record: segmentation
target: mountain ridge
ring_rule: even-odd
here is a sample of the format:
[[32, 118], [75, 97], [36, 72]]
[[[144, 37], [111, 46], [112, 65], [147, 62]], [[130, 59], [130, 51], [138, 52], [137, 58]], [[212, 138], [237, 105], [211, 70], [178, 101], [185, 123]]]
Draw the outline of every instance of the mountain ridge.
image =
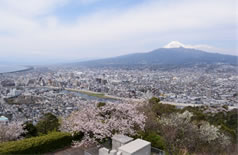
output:
[[136, 53], [125, 55], [109, 58], [95, 60], [83, 62], [83, 64], [90, 64], [107, 65], [114, 64], [118, 65], [145, 64], [152, 64], [163, 65], [170, 64], [174, 65], [193, 64], [209, 64], [222, 63], [235, 65], [237, 64], [238, 56], [229, 55], [217, 53], [211, 53], [196, 49], [179, 47], [177, 48], [161, 48], [153, 50], [149, 52], [143, 53]]

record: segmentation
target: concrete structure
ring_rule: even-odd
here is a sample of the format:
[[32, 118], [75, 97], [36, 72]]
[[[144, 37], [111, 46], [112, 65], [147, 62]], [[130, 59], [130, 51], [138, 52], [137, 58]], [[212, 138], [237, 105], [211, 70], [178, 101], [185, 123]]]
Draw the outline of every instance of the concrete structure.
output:
[[99, 148], [99, 155], [122, 155], [122, 152], [115, 150], [110, 150], [105, 148], [101, 148], [100, 150]]
[[112, 139], [112, 150], [106, 149], [108, 148], [103, 148], [99, 149], [99, 155], [150, 155], [151, 153], [151, 143], [147, 141], [141, 139], [137, 139], [133, 141], [134, 140], [130, 137], [129, 137], [122, 135], [114, 135]]
[[119, 135], [114, 135], [112, 138], [112, 149], [116, 150], [120, 147], [134, 140], [133, 139], [133, 138], [123, 135], [117, 134]]
[[151, 155], [151, 143], [147, 141], [141, 139], [137, 139], [125, 145], [120, 147], [120, 148], [117, 149], [122, 152], [122, 155]]

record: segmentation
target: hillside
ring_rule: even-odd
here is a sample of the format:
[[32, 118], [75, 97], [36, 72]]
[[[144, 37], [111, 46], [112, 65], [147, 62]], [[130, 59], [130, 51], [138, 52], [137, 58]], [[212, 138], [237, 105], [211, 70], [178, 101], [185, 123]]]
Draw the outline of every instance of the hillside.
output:
[[192, 64], [190, 65], [197, 64], [214, 64], [218, 63], [233, 64], [237, 64], [238, 57], [237, 56], [227, 55], [215, 53], [209, 53], [204, 51], [188, 48], [178, 47], [180, 48], [161, 48], [145, 53], [138, 53], [121, 56], [110, 58], [91, 61], [84, 62], [81, 64], [87, 64], [92, 65], [90, 64], [99, 65], [134, 65], [143, 64], [154, 65], [152, 64], [161, 65], [167, 65], [165, 64], [177, 65]]

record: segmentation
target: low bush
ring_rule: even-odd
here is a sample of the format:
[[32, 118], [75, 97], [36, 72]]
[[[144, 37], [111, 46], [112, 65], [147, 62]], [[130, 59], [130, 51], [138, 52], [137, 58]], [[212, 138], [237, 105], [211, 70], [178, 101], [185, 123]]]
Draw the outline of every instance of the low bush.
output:
[[152, 104], [158, 104], [160, 101], [160, 99], [155, 97], [151, 97], [153, 98], [149, 99], [149, 103]]
[[98, 108], [102, 107], [106, 105], [107, 104], [103, 102], [99, 102], [97, 105]]
[[14, 141], [10, 142], [0, 143], [0, 154], [40, 154], [54, 151], [55, 150], [71, 145], [72, 140], [72, 136], [71, 135], [67, 133], [57, 132], [53, 132], [46, 135], [37, 137], [23, 139], [23, 140]]
[[164, 150], [165, 148], [165, 142], [163, 138], [161, 136], [154, 132], [150, 132], [152, 133], [146, 133], [143, 137], [144, 140], [151, 142], [152, 147], [153, 147]]
[[152, 147], [163, 150], [166, 150], [166, 144], [164, 138], [157, 133], [153, 131], [149, 132], [147, 132], [139, 131], [137, 135], [133, 136], [129, 135], [131, 137], [135, 139], [139, 138], [147, 141], [150, 142]]

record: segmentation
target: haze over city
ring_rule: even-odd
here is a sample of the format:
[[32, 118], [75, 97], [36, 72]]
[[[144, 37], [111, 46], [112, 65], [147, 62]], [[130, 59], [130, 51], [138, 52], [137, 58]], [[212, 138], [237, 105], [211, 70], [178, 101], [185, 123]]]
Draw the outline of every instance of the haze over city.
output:
[[238, 21], [235, 9], [237, 5], [235, 0], [201, 0], [197, 1], [185, 0], [165, 0], [167, 1], [157, 0], [90, 0], [0, 0], [0, 45], [1, 49], [0, 54], [0, 63], [15, 64], [47, 64], [78, 61], [88, 59], [93, 59], [110, 57], [134, 53], [146, 52], [163, 47], [172, 41], [178, 41], [190, 47], [199, 47], [223, 54], [237, 55], [237, 25], [236, 21]]

